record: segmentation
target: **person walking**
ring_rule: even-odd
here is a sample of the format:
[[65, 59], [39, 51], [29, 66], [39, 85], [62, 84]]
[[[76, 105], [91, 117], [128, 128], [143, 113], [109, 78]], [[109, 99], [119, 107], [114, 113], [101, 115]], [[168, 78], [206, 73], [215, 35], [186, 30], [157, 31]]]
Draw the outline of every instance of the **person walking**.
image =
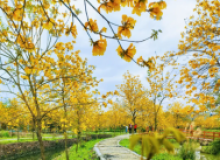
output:
[[137, 130], [137, 124], [135, 124], [134, 127], [134, 131], [136, 134]]
[[125, 131], [127, 134], [128, 130], [128, 126], [125, 126]]

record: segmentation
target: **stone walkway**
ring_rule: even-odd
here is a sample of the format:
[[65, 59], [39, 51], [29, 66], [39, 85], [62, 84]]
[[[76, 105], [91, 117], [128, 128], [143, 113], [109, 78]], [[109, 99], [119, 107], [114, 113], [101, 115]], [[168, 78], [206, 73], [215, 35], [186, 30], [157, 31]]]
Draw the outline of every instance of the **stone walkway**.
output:
[[126, 138], [129, 138], [129, 134], [125, 134], [127, 135], [122, 135], [112, 138], [106, 139], [98, 143], [94, 146], [94, 151], [97, 153], [101, 160], [140, 160], [141, 157], [137, 154], [134, 152], [133, 152], [127, 148], [123, 147], [119, 145], [119, 141]]

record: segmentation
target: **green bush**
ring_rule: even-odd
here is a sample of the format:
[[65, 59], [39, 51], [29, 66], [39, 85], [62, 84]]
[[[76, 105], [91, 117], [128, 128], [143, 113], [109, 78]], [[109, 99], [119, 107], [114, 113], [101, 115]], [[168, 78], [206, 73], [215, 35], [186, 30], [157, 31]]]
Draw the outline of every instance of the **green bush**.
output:
[[216, 155], [216, 154], [220, 153], [220, 140], [216, 140], [212, 142], [211, 145], [211, 146], [206, 147], [204, 151], [206, 153], [212, 154]]
[[176, 143], [178, 142], [174, 139], [167, 139], [172, 143]]
[[195, 152], [195, 148], [194, 148], [192, 143], [187, 142], [183, 144], [180, 148], [178, 155], [184, 160], [189, 160], [187, 159], [194, 160], [195, 160], [196, 157]]
[[0, 133], [0, 137], [8, 137], [6, 138], [10, 137], [10, 136], [8, 131], [1, 131]]
[[153, 160], [182, 160], [182, 158], [177, 155], [174, 155], [166, 153], [159, 153], [161, 154], [157, 154], [157, 155], [153, 157]]

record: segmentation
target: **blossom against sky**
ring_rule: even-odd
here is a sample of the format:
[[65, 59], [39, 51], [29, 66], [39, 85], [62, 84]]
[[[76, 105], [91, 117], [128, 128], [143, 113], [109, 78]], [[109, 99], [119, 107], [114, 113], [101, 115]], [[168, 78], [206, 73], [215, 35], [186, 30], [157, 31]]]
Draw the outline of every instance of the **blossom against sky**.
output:
[[[150, 36], [152, 32], [152, 28], [156, 30], [161, 29], [163, 33], [159, 33], [158, 40], [155, 41], [151, 39], [142, 43], [133, 43], [136, 47], [137, 51], [136, 55], [134, 57], [136, 60], [139, 56], [143, 56], [144, 60], [153, 55], [162, 55], [168, 51], [176, 51], [180, 37], [180, 33], [184, 31], [185, 24], [185, 20], [195, 13], [193, 13], [193, 9], [196, 4], [196, 0], [166, 0], [167, 4], [167, 8], [162, 12], [164, 12], [162, 20], [158, 21], [151, 19], [148, 13], [145, 13], [140, 17], [136, 15], [132, 14], [130, 9], [124, 8], [119, 12], [106, 14], [102, 11], [110, 20], [119, 24], [121, 23], [121, 18], [122, 14], [126, 14], [132, 17], [137, 20], [136, 26], [132, 31], [132, 35], [130, 39], [135, 40], [140, 40]], [[123, 78], [122, 76], [128, 69], [131, 74], [140, 76], [142, 82], [147, 89], [148, 85], [145, 79], [147, 75], [147, 68], [142, 68], [133, 62], [127, 62], [119, 57], [116, 51], [118, 44], [115, 40], [108, 40], [108, 44], [107, 49], [104, 56], [92, 56], [92, 47], [90, 44], [89, 38], [81, 26], [77, 25], [78, 33], [78, 38], [76, 39], [75, 50], [81, 50], [80, 56], [87, 57], [89, 64], [95, 65], [96, 69], [94, 72], [94, 76], [100, 79], [103, 78], [104, 82], [100, 83], [98, 89], [103, 94], [108, 91], [112, 91], [116, 89], [115, 85], [123, 83]], [[107, 26], [104, 22], [102, 23], [100, 16], [87, 6], [90, 18], [98, 19], [99, 30], [100, 29], [105, 26]], [[76, 1], [76, 7], [81, 8], [84, 4], [79, 1]], [[60, 40], [67, 41], [72, 40], [72, 37], [64, 37]], [[85, 22], [87, 17], [82, 13], [80, 17]], [[128, 47], [130, 43], [122, 43], [123, 47], [126, 48]], [[98, 37], [94, 35], [94, 40], [98, 40]], [[107, 34], [111, 35], [111, 32], [107, 32]], [[117, 28], [114, 29], [117, 31]], [[96, 5], [95, 0], [94, 3]]]
[[[177, 50], [178, 42], [180, 38], [180, 33], [184, 31], [185, 23], [184, 19], [186, 19], [193, 15], [193, 9], [196, 4], [196, 0], [166, 0], [167, 8], [163, 12], [163, 16], [162, 20], [158, 21], [151, 19], [148, 13], [141, 13], [144, 14], [140, 17], [131, 13], [131, 9], [127, 8], [122, 8], [120, 12], [111, 13], [107, 14], [103, 11], [101, 12], [105, 15], [112, 21], [119, 24], [121, 24], [122, 14], [126, 14], [132, 17], [137, 20], [136, 26], [132, 31], [132, 35], [130, 39], [135, 40], [139, 40], [144, 39], [150, 36], [152, 32], [152, 28], [156, 30], [161, 29], [163, 33], [159, 33], [158, 40], [155, 41], [152, 39], [142, 43], [133, 43], [136, 46], [137, 52], [133, 59], [136, 59], [141, 56], [145, 59], [156, 54], [161, 55], [168, 51], [173, 51]], [[107, 49], [104, 56], [92, 56], [92, 46], [90, 46], [90, 42], [88, 37], [85, 31], [79, 24], [75, 19], [75, 21], [77, 26], [78, 34], [74, 48], [76, 50], [81, 50], [80, 56], [84, 58], [88, 58], [88, 63], [96, 66], [96, 70], [94, 72], [94, 76], [99, 79], [103, 78], [105, 81], [100, 83], [98, 89], [102, 94], [106, 93], [108, 91], [112, 91], [116, 89], [115, 85], [123, 84], [123, 78], [122, 76], [128, 69], [131, 74], [140, 76], [142, 82], [147, 89], [148, 85], [145, 79], [147, 75], [147, 68], [142, 68], [133, 62], [127, 62], [120, 58], [115, 50], [118, 48], [118, 43], [114, 40], [108, 40], [108, 44]], [[100, 16], [90, 7], [88, 5], [88, 11], [90, 18], [97, 19], [99, 23], [98, 24], [100, 29], [107, 26], [105, 22], [101, 20]], [[84, 22], [86, 22], [86, 18], [84, 8], [84, 4], [82, 0], [75, 1], [76, 8], [80, 8], [82, 12], [80, 18]], [[74, 38], [70, 36], [69, 37], [63, 36], [58, 40], [61, 41], [66, 42], [74, 40]], [[123, 47], [126, 48], [131, 44], [129, 43], [122, 43]], [[98, 6], [96, 0], [90, 0], [97, 8]], [[7, 94], [3, 95], [1, 97], [8, 98], [12, 96]], [[95, 35], [93, 35], [94, 40], [98, 40], [100, 38]], [[108, 31], [107, 34], [111, 35], [111, 32]], [[117, 31], [117, 28], [114, 29]]]

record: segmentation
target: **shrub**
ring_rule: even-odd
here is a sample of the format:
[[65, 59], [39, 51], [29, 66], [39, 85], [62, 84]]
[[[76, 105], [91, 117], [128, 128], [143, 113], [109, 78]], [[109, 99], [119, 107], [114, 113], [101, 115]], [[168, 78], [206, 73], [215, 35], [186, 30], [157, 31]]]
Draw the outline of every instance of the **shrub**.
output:
[[101, 139], [113, 137], [112, 136], [111, 134], [88, 134], [87, 133], [86, 138], [91, 137], [93, 139]]
[[187, 142], [183, 144], [180, 148], [179, 153], [178, 153], [180, 157], [182, 157], [183, 160], [188, 160], [186, 159], [195, 160], [196, 156], [195, 153], [195, 149], [193, 145], [193, 143], [192, 143]]
[[167, 139], [172, 143], [176, 143], [178, 142], [174, 139]]
[[9, 132], [7, 131], [1, 131], [0, 133], [0, 137], [10, 137]]
[[220, 153], [220, 140], [216, 140], [212, 142], [211, 145], [211, 146], [205, 148], [204, 152], [207, 153], [216, 155], [216, 154]]

